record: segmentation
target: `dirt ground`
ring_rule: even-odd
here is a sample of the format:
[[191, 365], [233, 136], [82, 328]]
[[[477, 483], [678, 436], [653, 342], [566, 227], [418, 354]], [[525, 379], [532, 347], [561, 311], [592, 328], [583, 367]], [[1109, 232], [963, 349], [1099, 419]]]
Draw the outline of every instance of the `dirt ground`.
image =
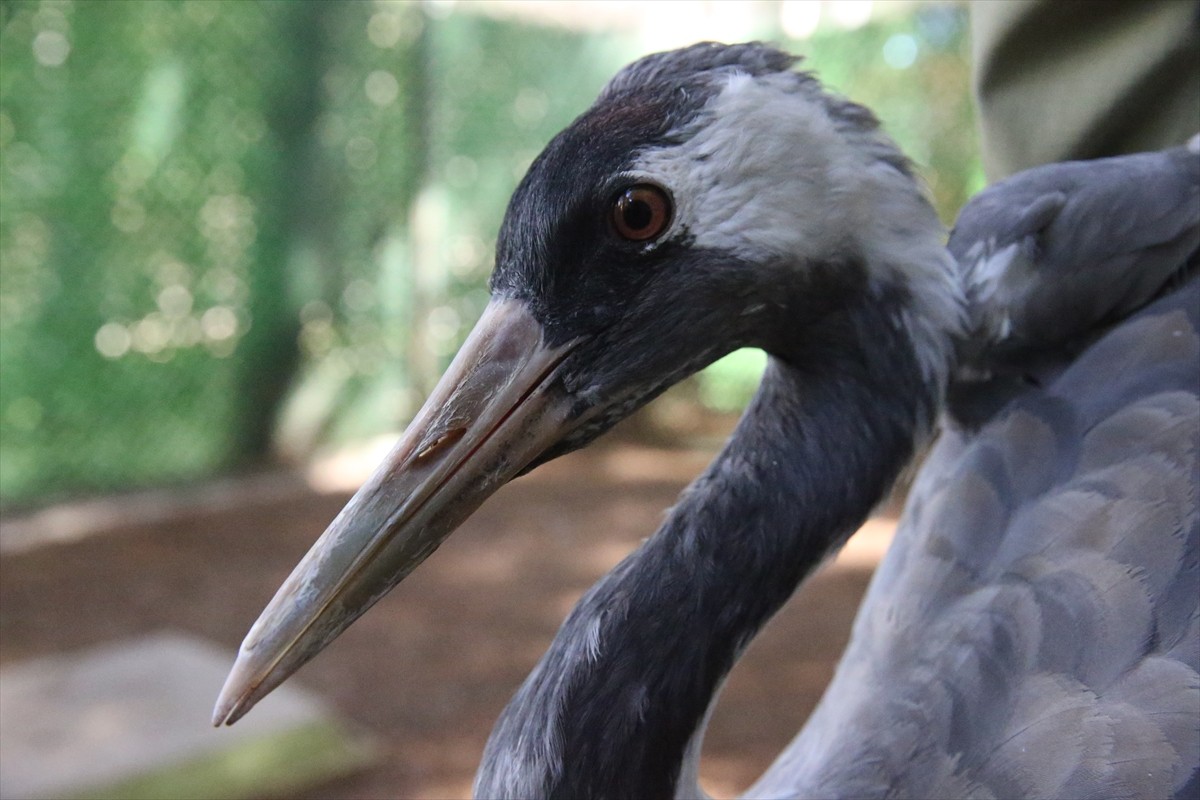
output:
[[[501, 490], [417, 571], [293, 679], [323, 696], [347, 721], [377, 738], [383, 753], [378, 765], [357, 775], [312, 789], [299, 798], [467, 798], [478, 758], [494, 719], [549, 643], [563, 616], [587, 587], [652, 532], [680, 490], [713, 455], [708, 450], [670, 450], [620, 443], [565, 457]], [[300, 491], [265, 502], [196, 509], [165, 522], [131, 524], [75, 542], [6, 555], [0, 563], [0, 662], [70, 650], [164, 628], [180, 629], [234, 649], [280, 583], [348, 496]], [[887, 523], [879, 523], [855, 540], [846, 555], [814, 577], [758, 638], [730, 678], [706, 738], [703, 773], [705, 787], [716, 796], [732, 796], [748, 786], [798, 730], [829, 679], [878, 552], [886, 545]]]

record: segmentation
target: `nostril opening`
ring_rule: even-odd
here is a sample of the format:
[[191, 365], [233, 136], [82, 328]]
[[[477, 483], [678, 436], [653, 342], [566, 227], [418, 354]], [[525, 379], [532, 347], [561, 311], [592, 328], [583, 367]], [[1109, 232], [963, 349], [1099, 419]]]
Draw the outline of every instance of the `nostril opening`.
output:
[[419, 462], [432, 456], [461, 439], [467, 429], [463, 427], [455, 427], [441, 433], [431, 440], [423, 444], [414, 457], [414, 462]]

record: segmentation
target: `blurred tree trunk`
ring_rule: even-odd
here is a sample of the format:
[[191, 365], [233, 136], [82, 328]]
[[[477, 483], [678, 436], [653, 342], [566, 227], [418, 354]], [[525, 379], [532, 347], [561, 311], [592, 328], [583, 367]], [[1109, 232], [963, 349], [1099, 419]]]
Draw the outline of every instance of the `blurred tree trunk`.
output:
[[278, 66], [266, 87], [268, 138], [277, 144], [273, 175], [265, 175], [258, 256], [249, 276], [250, 328], [239, 343], [237, 435], [234, 444], [233, 461], [243, 464], [262, 462], [270, 457], [278, 412], [300, 365], [298, 300], [291, 269], [297, 247], [327, 205], [314, 195], [318, 157], [315, 145], [315, 128], [321, 112], [320, 79], [326, 70], [330, 27], [334, 24], [339, 4], [315, 0], [302, 0], [280, 5], [279, 36], [289, 44], [283, 63]]

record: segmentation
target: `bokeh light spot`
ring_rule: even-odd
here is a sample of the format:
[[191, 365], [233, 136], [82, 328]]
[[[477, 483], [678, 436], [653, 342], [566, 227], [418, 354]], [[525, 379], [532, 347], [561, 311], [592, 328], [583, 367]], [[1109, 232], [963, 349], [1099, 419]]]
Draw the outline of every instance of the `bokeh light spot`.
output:
[[872, 0], [831, 0], [827, 6], [830, 18], [839, 27], [849, 30], [857, 29], [870, 21], [874, 9]]
[[94, 347], [100, 355], [109, 359], [117, 359], [126, 354], [130, 348], [132, 341], [130, 333], [124, 325], [114, 322], [109, 322], [101, 326], [97, 331], [94, 338]]
[[915, 63], [919, 50], [918, 42], [911, 34], [898, 33], [889, 37], [883, 45], [882, 52], [885, 62], [894, 69], [907, 69]]
[[393, 103], [399, 95], [399, 83], [391, 72], [384, 70], [375, 70], [368, 75], [364, 84], [365, 91], [369, 100], [376, 106], [385, 107]]
[[232, 338], [237, 333], [237, 317], [233, 310], [226, 306], [214, 306], [204, 312], [200, 321], [202, 330], [206, 338], [211, 341], [218, 342]]
[[816, 32], [820, 24], [822, 3], [818, 0], [785, 0], [780, 7], [780, 24], [784, 31], [790, 38], [801, 40], [809, 38]]
[[71, 48], [69, 41], [62, 32], [51, 30], [42, 30], [35, 36], [32, 46], [34, 55], [39, 64], [49, 67], [57, 67], [65, 63]]
[[370, 41], [377, 47], [385, 49], [394, 47], [400, 41], [403, 31], [401, 19], [398, 14], [388, 11], [380, 11], [371, 16], [367, 25], [367, 34]]
[[192, 307], [193, 299], [189, 290], [182, 285], [177, 284], [165, 287], [157, 296], [157, 304], [165, 316], [172, 318], [181, 318], [187, 315]]
[[133, 327], [131, 337], [131, 345], [133, 349], [144, 354], [158, 353], [170, 343], [170, 330], [162, 313], [154, 312], [136, 323]]

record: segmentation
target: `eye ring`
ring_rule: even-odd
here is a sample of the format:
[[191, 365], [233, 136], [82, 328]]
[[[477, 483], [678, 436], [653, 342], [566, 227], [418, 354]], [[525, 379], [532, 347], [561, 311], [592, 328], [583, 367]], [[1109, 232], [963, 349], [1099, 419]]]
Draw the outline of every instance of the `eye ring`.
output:
[[610, 218], [615, 232], [624, 239], [636, 242], [644, 242], [652, 240], [662, 235], [670, 225], [673, 215], [673, 202], [668, 192], [660, 186], [646, 183], [632, 185], [619, 193], [613, 202]]

